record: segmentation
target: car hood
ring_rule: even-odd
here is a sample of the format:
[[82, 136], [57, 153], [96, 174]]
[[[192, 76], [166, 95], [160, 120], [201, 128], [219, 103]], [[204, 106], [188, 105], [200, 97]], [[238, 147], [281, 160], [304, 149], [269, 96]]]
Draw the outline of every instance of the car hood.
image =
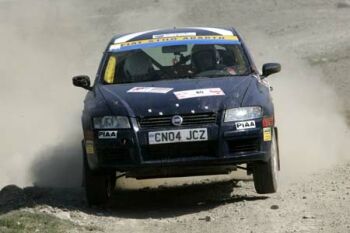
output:
[[[181, 114], [211, 112], [216, 112], [224, 109], [237, 107], [241, 106], [244, 97], [250, 84], [257, 79], [253, 76], [240, 76], [238, 77], [208, 78], [184, 79], [165, 81], [149, 82], [125, 84], [105, 85], [98, 86], [98, 89], [104, 98], [112, 113], [116, 115], [126, 115], [132, 117], [138, 117]], [[176, 96], [174, 92], [202, 89], [209, 89], [222, 90], [221, 95], [199, 97], [195, 97], [180, 99]], [[166, 93], [140, 92], [130, 92], [131, 89], [137, 87], [145, 87], [168, 88], [173, 88]]]

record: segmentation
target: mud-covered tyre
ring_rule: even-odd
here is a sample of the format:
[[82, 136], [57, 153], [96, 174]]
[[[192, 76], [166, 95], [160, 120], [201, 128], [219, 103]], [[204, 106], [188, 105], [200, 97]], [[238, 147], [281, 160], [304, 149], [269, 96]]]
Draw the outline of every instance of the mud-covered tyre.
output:
[[274, 193], [277, 191], [278, 159], [278, 154], [276, 136], [274, 133], [273, 135], [271, 147], [270, 157], [268, 161], [264, 163], [264, 162], [257, 163], [253, 165], [253, 177], [255, 189], [258, 194], [263, 194]]
[[100, 205], [107, 203], [111, 196], [114, 189], [115, 180], [115, 176], [114, 176], [110, 174], [94, 173], [89, 167], [86, 161], [84, 161], [84, 170], [83, 170], [85, 190], [87, 202], [89, 206]]

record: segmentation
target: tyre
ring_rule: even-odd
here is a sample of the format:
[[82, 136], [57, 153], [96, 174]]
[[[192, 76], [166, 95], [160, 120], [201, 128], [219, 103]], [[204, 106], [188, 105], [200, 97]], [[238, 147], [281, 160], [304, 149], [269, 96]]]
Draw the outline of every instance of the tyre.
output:
[[277, 190], [277, 184], [278, 166], [279, 168], [278, 161], [278, 155], [276, 135], [274, 133], [272, 138], [270, 156], [269, 160], [266, 162], [262, 162], [254, 164], [253, 169], [253, 177], [255, 189], [258, 194], [262, 194], [275, 193]]
[[114, 190], [115, 184], [115, 175], [109, 174], [96, 173], [91, 170], [88, 165], [86, 159], [84, 159], [83, 177], [85, 186], [85, 191], [88, 205], [90, 206], [97, 205], [101, 205], [107, 203], [111, 196]]

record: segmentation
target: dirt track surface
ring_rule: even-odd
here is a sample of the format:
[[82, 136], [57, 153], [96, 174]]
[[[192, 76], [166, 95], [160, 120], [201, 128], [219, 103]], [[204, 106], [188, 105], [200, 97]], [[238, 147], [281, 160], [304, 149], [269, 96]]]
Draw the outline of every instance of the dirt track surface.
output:
[[[14, 203], [8, 200], [6, 204], [2, 203], [2, 208], [7, 211], [20, 208], [24, 211], [49, 214], [64, 220], [69, 220], [79, 226], [95, 227], [96, 232], [247, 232], [350, 232], [350, 226], [350, 185], [348, 179], [350, 172], [350, 163], [343, 166], [338, 166], [324, 172], [307, 177], [301, 182], [291, 183], [289, 187], [284, 187], [275, 195], [256, 195], [251, 182], [240, 182], [236, 185], [231, 182], [163, 189], [130, 191], [119, 191], [108, 205], [102, 208], [88, 208], [82, 199], [83, 191], [70, 189], [61, 189], [27, 188], [23, 190], [12, 191], [13, 201], [23, 200], [22, 203]], [[70, 232], [76, 232], [73, 227]]]
[[[349, 153], [337, 149], [349, 143], [350, 101], [350, 2], [313, 0], [307, 1], [209, 1], [205, 0], [189, 1], [107, 1], [103, 2], [89, 1], [65, 1], [55, 2], [47, 0], [39, 3], [0, 0], [0, 27], [6, 30], [1, 41], [2, 51], [26, 58], [30, 65], [23, 67], [23, 72], [16, 73], [14, 83], [7, 81], [11, 75], [10, 68], [15, 68], [16, 63], [0, 57], [0, 71], [7, 79], [1, 81], [2, 86], [9, 87], [0, 94], [3, 100], [13, 91], [20, 97], [9, 102], [1, 102], [12, 119], [28, 119], [26, 124], [20, 125], [22, 134], [27, 137], [32, 146], [24, 149], [17, 147], [15, 136], [7, 135], [2, 146], [9, 148], [0, 154], [1, 163], [6, 164], [10, 154], [22, 163], [27, 157], [20, 156], [20, 150], [34, 150], [42, 144], [52, 145], [40, 150], [34, 157], [40, 155], [39, 162], [35, 159], [26, 175], [31, 176], [36, 184], [48, 185], [54, 183], [63, 185], [79, 178], [80, 167], [65, 167], [67, 163], [79, 164], [79, 156], [73, 161], [67, 160], [79, 152], [79, 111], [84, 92], [67, 88], [70, 81], [68, 76], [78, 73], [94, 74], [101, 51], [112, 34], [161, 27], [202, 25], [215, 26], [235, 26], [241, 32], [260, 68], [264, 62], [277, 61], [282, 63], [283, 72], [270, 80], [273, 85], [282, 142], [282, 163], [281, 184], [278, 193], [271, 195], [256, 195], [251, 181], [240, 182], [236, 185], [231, 181], [212, 184], [145, 190], [119, 190], [108, 205], [103, 208], [87, 208], [81, 188], [48, 188], [30, 187], [22, 189], [7, 185], [0, 193], [0, 232], [7, 230], [2, 225], [1, 218], [15, 211], [49, 214], [74, 223], [76, 227], [81, 226], [92, 227], [82, 229], [73, 227], [67, 228], [68, 232], [86, 231], [99, 232], [350, 232], [350, 174]], [[292, 134], [293, 117], [286, 120], [286, 111], [291, 111], [291, 115], [299, 111], [318, 134]], [[339, 116], [330, 115], [329, 138], [317, 138], [325, 125], [314, 123], [321, 119], [322, 107], [332, 106], [328, 111], [333, 113], [339, 110]], [[39, 120], [47, 125], [56, 125], [58, 133], [45, 134], [40, 131], [40, 141], [31, 141], [32, 127], [40, 127]], [[73, 129], [70, 142], [54, 143], [62, 141], [61, 127]], [[0, 184], [4, 186], [10, 182], [23, 186], [18, 174]], [[64, 118], [55, 118], [57, 108], [68, 109]], [[46, 85], [50, 87], [44, 99], [37, 90]], [[314, 106], [314, 98], [332, 96], [321, 100], [320, 108]], [[308, 105], [298, 98], [309, 91]], [[40, 119], [44, 107], [50, 119]], [[13, 171], [4, 166], [2, 176], [6, 176]], [[56, 107], [46, 107], [46, 102], [54, 101]], [[11, 132], [4, 123], [0, 123], [5, 132]], [[18, 110], [10, 106], [23, 104], [23, 108]], [[47, 67], [43, 70], [35, 70], [40, 68], [40, 61]], [[16, 93], [17, 85], [25, 91]], [[341, 123], [347, 116], [348, 126]], [[301, 86], [295, 86], [292, 80], [297, 80]], [[52, 75], [56, 81], [47, 78], [47, 74]], [[294, 153], [294, 148], [300, 148], [299, 153]], [[30, 96], [35, 104], [27, 101]], [[322, 156], [323, 151], [332, 152]], [[316, 78], [307, 74], [318, 74]], [[288, 99], [295, 99], [295, 105]], [[18, 44], [24, 45], [20, 51]], [[293, 141], [298, 136], [301, 141]], [[61, 97], [60, 92], [68, 93]], [[67, 123], [76, 119], [72, 125]], [[54, 58], [54, 64], [48, 62]], [[57, 126], [57, 120], [63, 124]], [[32, 89], [25, 88], [32, 84]], [[28, 121], [32, 116], [35, 121]]]

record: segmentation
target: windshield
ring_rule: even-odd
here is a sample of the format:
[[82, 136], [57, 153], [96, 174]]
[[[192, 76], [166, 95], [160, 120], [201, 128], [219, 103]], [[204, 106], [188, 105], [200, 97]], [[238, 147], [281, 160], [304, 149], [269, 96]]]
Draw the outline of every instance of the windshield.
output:
[[249, 63], [241, 45], [238, 41], [226, 43], [202, 43], [198, 43], [168, 44], [162, 46], [162, 43], [156, 43], [152, 46], [138, 45], [132, 44], [129, 49], [110, 49], [105, 66], [103, 70], [103, 80], [105, 84], [111, 84], [132, 83], [152, 81], [197, 78], [211, 78], [227, 76], [238, 76], [245, 75], [251, 72]]

